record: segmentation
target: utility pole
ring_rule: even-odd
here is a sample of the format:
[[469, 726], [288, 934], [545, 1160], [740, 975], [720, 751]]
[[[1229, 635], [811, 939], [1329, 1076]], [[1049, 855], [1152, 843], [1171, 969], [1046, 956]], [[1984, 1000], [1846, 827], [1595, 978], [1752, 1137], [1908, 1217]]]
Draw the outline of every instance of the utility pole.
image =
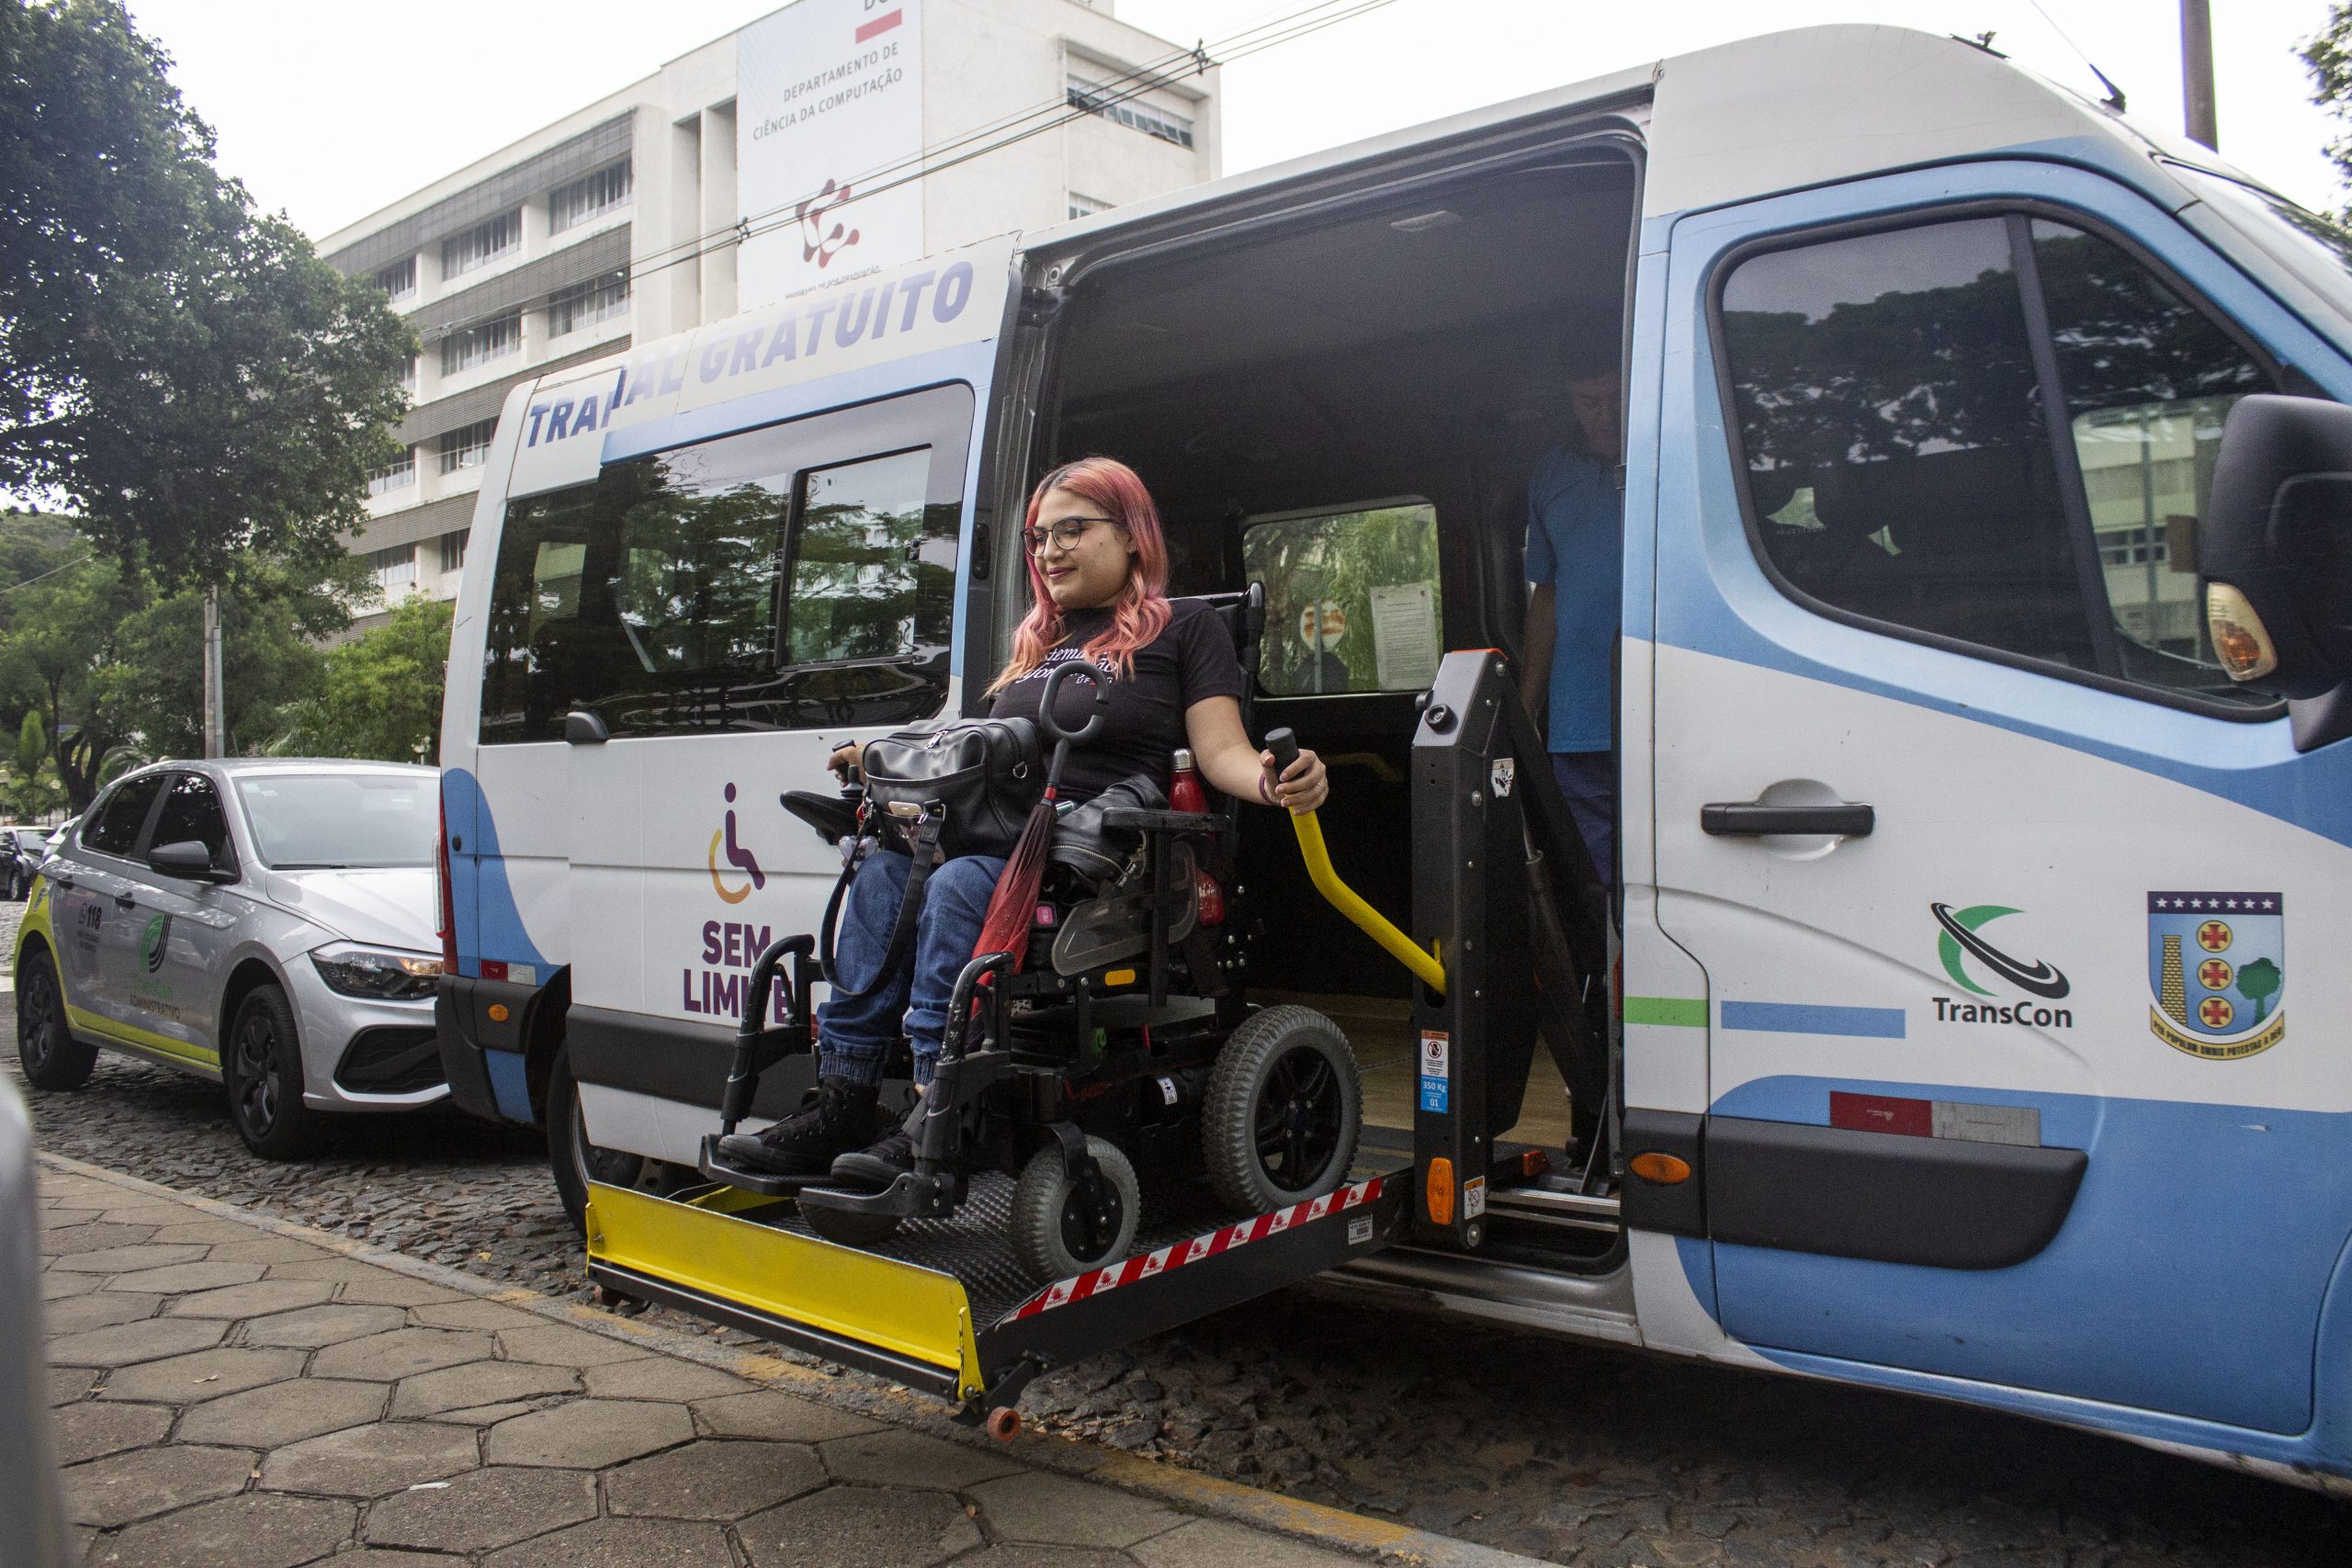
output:
[[208, 758], [220, 758], [225, 750], [225, 721], [222, 663], [222, 649], [218, 587], [208, 587], [205, 596], [203, 620], [203, 705], [202, 729], [204, 755]]
[[2218, 130], [2209, 0], [2181, 0], [2181, 34], [2186, 135], [2194, 141], [2218, 152]]

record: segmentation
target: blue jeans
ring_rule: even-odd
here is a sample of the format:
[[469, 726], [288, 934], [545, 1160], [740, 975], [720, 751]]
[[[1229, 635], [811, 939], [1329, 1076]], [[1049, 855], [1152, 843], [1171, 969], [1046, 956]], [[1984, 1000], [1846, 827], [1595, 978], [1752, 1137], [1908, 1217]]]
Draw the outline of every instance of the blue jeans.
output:
[[1570, 814], [1587, 848], [1601, 887], [1613, 890], [1616, 877], [1614, 823], [1616, 765], [1614, 755], [1608, 751], [1553, 753], [1553, 769]]
[[[910, 964], [854, 998], [834, 997], [818, 1007], [820, 1071], [864, 1084], [880, 1083], [888, 1051], [902, 1032], [910, 1039], [915, 1083], [931, 1082], [941, 1047], [954, 981], [973, 954], [986, 911], [1006, 862], [1001, 857], [966, 856], [946, 861], [933, 871], [923, 888]], [[880, 968], [912, 865], [906, 854], [876, 850], [860, 865], [846, 892], [836, 934], [835, 962], [846, 985], [866, 987]]]

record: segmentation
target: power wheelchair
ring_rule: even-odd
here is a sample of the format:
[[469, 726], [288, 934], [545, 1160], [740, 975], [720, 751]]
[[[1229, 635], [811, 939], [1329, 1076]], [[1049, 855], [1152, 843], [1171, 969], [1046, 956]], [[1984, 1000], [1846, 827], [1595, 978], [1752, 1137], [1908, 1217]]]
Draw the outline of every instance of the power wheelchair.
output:
[[[877, 1193], [843, 1190], [826, 1178], [775, 1177], [731, 1166], [717, 1148], [750, 1109], [762, 1071], [815, 1047], [813, 987], [826, 978], [813, 935], [786, 936], [760, 953], [750, 976], [718, 1132], [704, 1139], [701, 1170], [710, 1181], [796, 1203], [804, 1224], [826, 1241], [869, 1248], [922, 1222], [1001, 1223], [1022, 1269], [1035, 1281], [1060, 1280], [1129, 1256], [1148, 1203], [1178, 1213], [1261, 1214], [1327, 1196], [1346, 1180], [1356, 1154], [1363, 1103], [1356, 1063], [1345, 1035], [1326, 1017], [1302, 1006], [1253, 1007], [1245, 996], [1248, 899], [1235, 880], [1238, 815], [1231, 802], [1206, 813], [1118, 805], [1093, 813], [1102, 829], [1131, 848], [1091, 877], [1058, 862], [1049, 863], [1021, 964], [1009, 951], [976, 955], [958, 975], [948, 1011], [950, 1025], [918, 1126], [914, 1168]], [[1265, 615], [1262, 587], [1207, 598], [1233, 637], [1246, 676], [1242, 717], [1248, 726]], [[792, 791], [784, 803], [830, 842], [855, 837], [855, 791], [837, 798]], [[1296, 741], [1280, 729], [1266, 739], [1286, 765]], [[911, 1061], [902, 1040], [889, 1071], [904, 1074]]]

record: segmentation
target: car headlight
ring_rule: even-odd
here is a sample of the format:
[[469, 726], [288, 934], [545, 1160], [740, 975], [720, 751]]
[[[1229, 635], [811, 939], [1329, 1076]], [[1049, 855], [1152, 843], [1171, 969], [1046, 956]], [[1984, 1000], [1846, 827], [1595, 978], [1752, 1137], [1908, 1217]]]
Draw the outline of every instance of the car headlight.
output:
[[328, 987], [344, 995], [383, 999], [408, 999], [432, 996], [443, 966], [437, 956], [347, 944], [334, 944], [313, 951], [310, 958]]

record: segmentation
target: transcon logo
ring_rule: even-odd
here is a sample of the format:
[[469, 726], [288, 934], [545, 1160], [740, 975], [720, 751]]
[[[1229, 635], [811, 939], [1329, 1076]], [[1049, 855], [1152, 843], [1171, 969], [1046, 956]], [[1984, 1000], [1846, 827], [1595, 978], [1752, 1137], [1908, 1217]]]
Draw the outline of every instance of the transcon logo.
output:
[[2064, 975], [2045, 961], [2025, 962], [2002, 952], [1980, 935], [1981, 928], [1999, 917], [2021, 912], [2010, 907], [1983, 905], [1956, 911], [1944, 903], [1931, 902], [1930, 910], [1943, 931], [1939, 940], [1939, 953], [1946, 971], [1957, 985], [1978, 995], [1990, 996], [1994, 993], [1970, 977], [1962, 962], [1963, 954], [1973, 958], [1996, 977], [2030, 994], [2053, 1000], [2067, 997], [2071, 987]]

